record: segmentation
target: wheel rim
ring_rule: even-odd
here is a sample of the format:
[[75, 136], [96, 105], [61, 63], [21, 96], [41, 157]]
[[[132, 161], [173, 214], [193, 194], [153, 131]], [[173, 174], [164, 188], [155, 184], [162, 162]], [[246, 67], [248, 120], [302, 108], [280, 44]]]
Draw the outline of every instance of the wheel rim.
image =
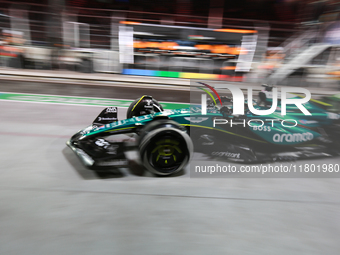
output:
[[176, 133], [168, 133], [165, 137], [164, 134], [160, 134], [151, 139], [146, 152], [146, 157], [148, 162], [153, 169], [159, 174], [170, 174], [175, 172], [180, 169], [183, 164], [183, 162], [187, 160], [187, 148], [185, 140]]

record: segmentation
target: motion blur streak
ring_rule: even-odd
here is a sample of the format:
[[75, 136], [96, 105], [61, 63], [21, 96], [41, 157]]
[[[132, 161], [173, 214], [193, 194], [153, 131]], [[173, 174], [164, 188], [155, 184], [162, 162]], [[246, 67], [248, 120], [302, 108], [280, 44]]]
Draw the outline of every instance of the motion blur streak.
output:
[[[163, 107], [179, 108], [190, 101], [190, 79], [198, 79], [214, 87], [223, 100], [229, 97], [214, 86], [219, 83], [233, 84], [244, 91], [250, 87], [259, 92], [263, 83], [277, 86], [305, 87], [315, 95], [330, 118], [339, 118], [340, 42], [339, 1], [257, 0], [243, 0], [237, 1], [215, 0], [140, 1], [134, 0], [26, 0], [20, 1], [0, 0], [0, 92], [0, 117], [1, 123], [0, 166], [0, 254], [56, 255], [63, 254], [101, 255], [108, 254], [267, 254], [314, 255], [339, 253], [340, 215], [340, 178], [234, 178], [234, 173], [227, 173], [225, 178], [190, 178], [188, 170], [173, 177], [159, 178], [143, 172], [139, 164], [139, 152], [126, 148], [127, 167], [96, 173], [85, 168], [65, 143], [77, 131], [91, 124], [99, 112], [99, 106], [119, 106], [117, 120], [125, 120], [127, 108], [132, 101], [144, 95], [149, 95], [161, 102], [170, 102]], [[213, 158], [196, 152], [192, 162], [212, 161], [214, 165], [221, 163], [214, 156], [233, 157], [230, 166], [242, 166], [236, 161], [241, 154], [230, 152], [233, 147], [215, 150]], [[300, 164], [339, 164], [338, 156], [325, 159], [300, 160]], [[297, 117], [298, 126], [314, 126], [315, 120]], [[273, 137], [270, 129], [256, 129], [254, 135]], [[282, 135], [274, 137], [277, 142], [292, 142], [291, 137]], [[124, 136], [122, 140], [133, 143], [136, 137]], [[236, 148], [248, 154], [242, 143]], [[188, 118], [201, 124], [206, 119]], [[22, 92], [28, 100], [41, 103], [23, 102]], [[203, 143], [212, 144], [208, 134]], [[282, 162], [284, 168], [296, 162]], [[327, 138], [317, 140], [327, 145]], [[326, 103], [323, 96], [329, 96]]]

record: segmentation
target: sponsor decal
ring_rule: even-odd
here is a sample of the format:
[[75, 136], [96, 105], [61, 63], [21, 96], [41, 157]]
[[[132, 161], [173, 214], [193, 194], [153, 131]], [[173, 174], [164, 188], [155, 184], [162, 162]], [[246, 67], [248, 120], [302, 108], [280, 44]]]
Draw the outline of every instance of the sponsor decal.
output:
[[273, 137], [273, 141], [278, 143], [281, 142], [281, 143], [284, 142], [292, 143], [309, 141], [313, 139], [314, 138], [313, 134], [309, 132], [305, 132], [306, 133], [283, 134], [275, 134]]
[[106, 121], [104, 120], [112, 121], [110, 120], [115, 121], [118, 119], [116, 118], [108, 118], [98, 117], [98, 121]]
[[302, 119], [304, 120], [300, 120], [298, 121], [302, 124], [314, 124], [319, 123], [317, 121], [313, 120], [306, 120]]
[[129, 119], [122, 120], [113, 122], [105, 125], [106, 128], [114, 127], [126, 124], [135, 124], [139, 122], [139, 121], [148, 120], [146, 119], [150, 119], [153, 117], [149, 115], [144, 115], [142, 116], [141, 116]]
[[190, 108], [190, 111], [193, 113], [201, 113], [201, 107], [196, 107], [194, 106]]
[[259, 131], [270, 132], [271, 131], [271, 127], [269, 126], [252, 126], [252, 129], [255, 131]]
[[118, 145], [111, 144], [105, 140], [101, 138], [97, 140], [96, 140], [95, 144], [100, 147], [102, 147], [107, 150], [107, 154], [111, 154], [116, 155], [117, 153], [117, 151], [119, 147]]
[[[81, 135], [85, 135], [90, 132], [88, 130], [84, 130], [80, 132]], [[95, 125], [94, 128], [96, 127]]]
[[98, 127], [94, 125], [92, 126], [90, 126], [86, 128], [80, 132], [81, 135], [85, 135], [89, 133], [91, 130], [92, 129], [94, 129]]
[[185, 119], [193, 123], [198, 123], [208, 120], [208, 118], [206, 117], [186, 117], [183, 119]]
[[153, 109], [153, 103], [152, 105], [153, 101], [151, 99], [147, 99], [145, 100], [147, 104], [148, 105], [143, 106], [146, 108]]
[[95, 141], [95, 144], [98, 146], [106, 148], [106, 147], [110, 145], [111, 144], [103, 139], [99, 139]]
[[117, 107], [109, 107], [107, 108], [106, 109], [106, 113], [117, 113]]
[[236, 158], [240, 158], [240, 153], [234, 153], [227, 151], [223, 152], [217, 151], [210, 153], [214, 156], [227, 157]]

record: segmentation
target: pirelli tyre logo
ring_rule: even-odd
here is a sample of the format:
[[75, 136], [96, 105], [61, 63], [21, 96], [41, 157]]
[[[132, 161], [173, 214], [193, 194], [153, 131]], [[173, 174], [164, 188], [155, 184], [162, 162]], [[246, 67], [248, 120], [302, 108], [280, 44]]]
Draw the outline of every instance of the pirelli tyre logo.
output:
[[273, 137], [273, 141], [277, 143], [287, 142], [289, 143], [304, 142], [308, 141], [313, 140], [314, 137], [312, 133], [308, 132], [303, 133], [285, 134], [275, 134]]

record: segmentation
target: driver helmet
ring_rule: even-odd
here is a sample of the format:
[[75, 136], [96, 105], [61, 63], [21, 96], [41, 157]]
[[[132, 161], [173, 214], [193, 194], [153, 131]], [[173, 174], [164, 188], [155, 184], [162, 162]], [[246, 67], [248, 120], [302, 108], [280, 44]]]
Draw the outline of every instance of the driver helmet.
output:
[[127, 116], [128, 118], [141, 116], [163, 111], [163, 110], [162, 106], [158, 103], [159, 102], [151, 97], [153, 96], [145, 95], [135, 100], [134, 104], [132, 104], [132, 108], [130, 112], [129, 113], [130, 116]]

